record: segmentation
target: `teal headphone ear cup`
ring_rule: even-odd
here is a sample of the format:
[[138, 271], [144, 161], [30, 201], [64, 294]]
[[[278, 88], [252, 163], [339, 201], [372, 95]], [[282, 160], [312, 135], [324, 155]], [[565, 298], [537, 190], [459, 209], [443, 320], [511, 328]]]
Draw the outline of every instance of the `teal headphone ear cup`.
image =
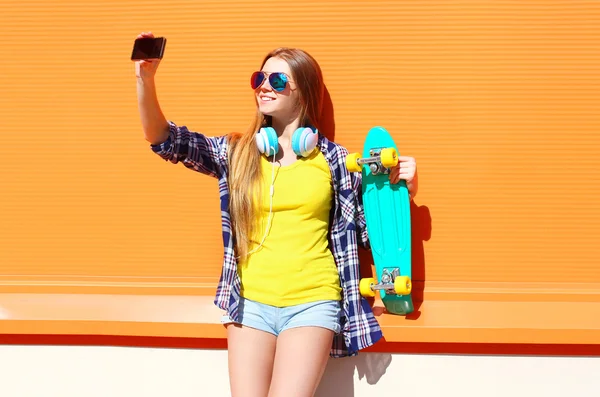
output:
[[255, 135], [255, 139], [258, 150], [262, 153], [271, 156], [277, 154], [279, 145], [277, 135], [275, 131], [272, 127], [264, 127], [259, 129], [259, 132]]
[[304, 157], [308, 156], [313, 151], [317, 144], [318, 140], [318, 130], [308, 127], [302, 127], [297, 129], [294, 133], [292, 137], [292, 148], [296, 155]]

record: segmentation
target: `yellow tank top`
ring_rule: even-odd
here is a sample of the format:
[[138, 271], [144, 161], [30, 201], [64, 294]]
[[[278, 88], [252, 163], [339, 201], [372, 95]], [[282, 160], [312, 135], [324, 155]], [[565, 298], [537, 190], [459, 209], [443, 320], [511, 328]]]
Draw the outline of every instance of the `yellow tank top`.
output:
[[[333, 194], [330, 170], [325, 158], [320, 150], [315, 149], [310, 156], [299, 159], [291, 165], [279, 167], [275, 164], [275, 176], [272, 215], [269, 232], [260, 248], [238, 264], [238, 270], [241, 280], [241, 295], [246, 298], [277, 307], [281, 307], [321, 300], [341, 300], [341, 290], [337, 268], [332, 254], [328, 246], [329, 215], [332, 203]], [[269, 197], [273, 170], [272, 165], [263, 155], [261, 162], [263, 176], [262, 197], [262, 205], [259, 210], [260, 218], [253, 236], [256, 243], [251, 246], [250, 251], [258, 247], [263, 238], [269, 215], [270, 204]]]

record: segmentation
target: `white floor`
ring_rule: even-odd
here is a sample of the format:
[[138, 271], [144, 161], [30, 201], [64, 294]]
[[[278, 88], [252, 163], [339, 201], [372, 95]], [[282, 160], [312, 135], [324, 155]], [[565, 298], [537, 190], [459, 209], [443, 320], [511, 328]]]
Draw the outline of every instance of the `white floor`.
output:
[[[146, 397], [229, 396], [226, 350], [160, 349], [109, 347], [21, 346], [0, 346], [0, 396], [5, 397], [133, 397], [142, 396]], [[432, 396], [496, 396], [585, 397], [600, 396], [600, 358], [411, 355], [364, 353], [357, 357], [331, 360], [317, 395], [319, 397], [333, 397], [374, 396], [376, 392], [392, 395], [427, 397]]]

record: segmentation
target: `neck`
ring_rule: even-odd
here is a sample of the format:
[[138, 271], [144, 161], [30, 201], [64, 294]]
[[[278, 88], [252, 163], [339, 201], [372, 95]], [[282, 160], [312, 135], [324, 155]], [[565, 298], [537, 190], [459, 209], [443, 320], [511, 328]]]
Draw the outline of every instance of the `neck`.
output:
[[272, 122], [272, 126], [275, 130], [279, 138], [279, 142], [282, 147], [287, 148], [291, 148], [291, 142], [292, 136], [296, 129], [300, 127], [299, 115], [288, 119], [282, 119], [273, 117]]

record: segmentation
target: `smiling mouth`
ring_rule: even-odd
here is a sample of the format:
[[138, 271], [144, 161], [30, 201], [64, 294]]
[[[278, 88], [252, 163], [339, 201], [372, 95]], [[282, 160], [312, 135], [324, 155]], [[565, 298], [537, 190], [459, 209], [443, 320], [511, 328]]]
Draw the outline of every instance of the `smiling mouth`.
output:
[[264, 96], [259, 96], [259, 99], [263, 101], [274, 101], [275, 99], [275, 98]]

